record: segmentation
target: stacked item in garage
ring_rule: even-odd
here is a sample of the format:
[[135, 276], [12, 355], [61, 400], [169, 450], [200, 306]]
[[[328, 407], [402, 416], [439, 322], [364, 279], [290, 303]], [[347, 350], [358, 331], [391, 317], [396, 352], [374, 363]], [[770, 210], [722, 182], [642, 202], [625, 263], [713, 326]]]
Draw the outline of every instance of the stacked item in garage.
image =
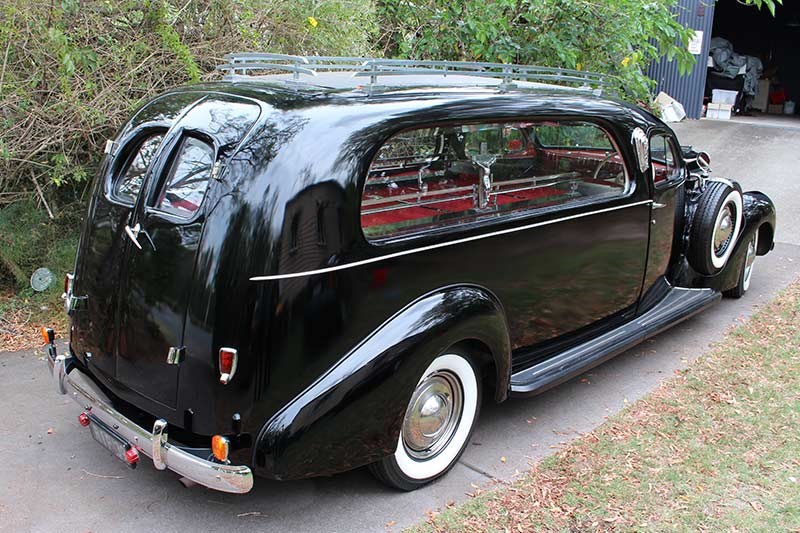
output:
[[768, 99], [769, 103], [766, 110], [770, 114], [780, 114], [793, 115], [795, 112], [795, 102], [789, 99], [786, 91], [780, 82], [776, 79], [769, 93]]
[[[750, 109], [758, 91], [760, 78], [763, 72], [763, 64], [759, 58], [736, 53], [731, 42], [722, 38], [716, 37], [711, 40], [710, 53], [711, 58], [706, 85], [706, 96], [712, 96], [714, 91], [733, 91], [737, 93], [733, 104], [733, 112], [741, 113]], [[725, 94], [724, 99], [728, 100], [729, 96]], [[711, 103], [722, 103], [715, 102], [713, 98]], [[726, 100], [725, 104], [730, 104]]]
[[708, 104], [706, 117], [710, 119], [727, 120], [731, 118], [733, 109], [739, 95], [738, 91], [732, 91], [721, 89], [712, 89], [712, 102]]

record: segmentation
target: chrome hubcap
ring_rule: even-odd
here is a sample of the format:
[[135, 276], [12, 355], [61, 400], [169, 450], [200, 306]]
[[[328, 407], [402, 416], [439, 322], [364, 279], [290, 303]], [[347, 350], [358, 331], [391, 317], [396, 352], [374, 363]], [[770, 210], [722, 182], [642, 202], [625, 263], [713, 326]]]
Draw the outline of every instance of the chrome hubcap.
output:
[[439, 453], [447, 444], [457, 428], [461, 415], [463, 400], [463, 392], [459, 380], [449, 372], [439, 371], [428, 376], [419, 384], [413, 395], [405, 416], [402, 431], [403, 442], [409, 455], [417, 459], [429, 459]]
[[731, 206], [727, 205], [723, 210], [722, 216], [718, 220], [717, 226], [714, 232], [714, 250], [716, 255], [720, 257], [724, 254], [730, 242], [734, 228], [734, 219]]

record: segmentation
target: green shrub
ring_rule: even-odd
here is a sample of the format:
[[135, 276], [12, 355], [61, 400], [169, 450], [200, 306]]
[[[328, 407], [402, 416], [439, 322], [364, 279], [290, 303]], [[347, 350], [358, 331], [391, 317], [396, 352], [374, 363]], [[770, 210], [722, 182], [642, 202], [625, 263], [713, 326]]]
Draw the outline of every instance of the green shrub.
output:
[[378, 44], [387, 54], [419, 59], [441, 59], [517, 63], [590, 70], [618, 76], [618, 92], [634, 101], [649, 102], [653, 82], [644, 75], [650, 61], [663, 55], [676, 60], [681, 71], [687, 72], [695, 62], [686, 48], [691, 32], [677, 22], [673, 9], [678, 0], [604, 0], [500, 0], [489, 2], [482, 0], [466, 0], [462, 2], [443, 0], [378, 0], [379, 25], [383, 30]]
[[218, 76], [213, 70], [225, 53], [244, 50], [312, 54], [344, 54], [361, 55], [369, 53], [375, 15], [371, 0], [342, 0], [327, 2], [308, 0], [198, 0], [154, 0], [138, 1], [62, 0], [58, 2], [0, 2], [0, 131], [0, 206], [17, 199], [37, 195], [50, 199], [58, 185], [80, 192], [94, 173], [106, 139], [144, 100], [168, 88]]
[[60, 295], [64, 273], [73, 270], [79, 227], [84, 210], [83, 206], [75, 204], [61, 210], [54, 220], [50, 220], [45, 210], [37, 209], [32, 201], [20, 201], [0, 210], [0, 285], [12, 286], [18, 289], [27, 287], [32, 272], [40, 267], [46, 267], [54, 273], [56, 280], [50, 288]]

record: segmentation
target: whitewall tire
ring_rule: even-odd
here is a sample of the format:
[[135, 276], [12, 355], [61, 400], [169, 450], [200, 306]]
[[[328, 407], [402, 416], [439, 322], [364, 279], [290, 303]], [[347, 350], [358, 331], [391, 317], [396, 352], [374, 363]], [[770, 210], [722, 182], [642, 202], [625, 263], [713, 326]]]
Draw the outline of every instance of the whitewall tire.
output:
[[722, 202], [722, 206], [715, 219], [709, 252], [712, 264], [717, 269], [722, 269], [728, 261], [741, 230], [742, 220], [742, 194], [738, 191], [732, 189]]
[[743, 260], [736, 286], [724, 292], [725, 295], [734, 298], [740, 298], [749, 290], [754, 269], [758, 246], [758, 230], [756, 230], [751, 238], [747, 242], [744, 260]]
[[741, 191], [726, 183], [713, 181], [708, 183], [699, 200], [693, 217], [687, 254], [690, 263], [695, 270], [704, 275], [714, 275], [725, 267], [735, 247], [743, 225], [743, 200]]
[[371, 472], [384, 483], [402, 490], [414, 490], [445, 474], [456, 462], [467, 445], [479, 413], [481, 396], [481, 383], [479, 375], [472, 363], [463, 355], [449, 351], [434, 359], [421, 376], [409, 401], [395, 451], [392, 455], [370, 466]]

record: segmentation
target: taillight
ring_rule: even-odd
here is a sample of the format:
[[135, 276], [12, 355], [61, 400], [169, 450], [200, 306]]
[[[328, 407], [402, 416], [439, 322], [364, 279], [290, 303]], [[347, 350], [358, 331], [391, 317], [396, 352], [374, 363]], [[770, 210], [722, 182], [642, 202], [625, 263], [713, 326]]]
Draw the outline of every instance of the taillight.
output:
[[78, 420], [81, 426], [85, 427], [89, 426], [90, 422], [90, 419], [87, 413], [86, 414], [85, 412], [78, 415]]
[[236, 349], [223, 347], [219, 351], [219, 358], [220, 380], [220, 384], [228, 384], [236, 372], [238, 355]]

